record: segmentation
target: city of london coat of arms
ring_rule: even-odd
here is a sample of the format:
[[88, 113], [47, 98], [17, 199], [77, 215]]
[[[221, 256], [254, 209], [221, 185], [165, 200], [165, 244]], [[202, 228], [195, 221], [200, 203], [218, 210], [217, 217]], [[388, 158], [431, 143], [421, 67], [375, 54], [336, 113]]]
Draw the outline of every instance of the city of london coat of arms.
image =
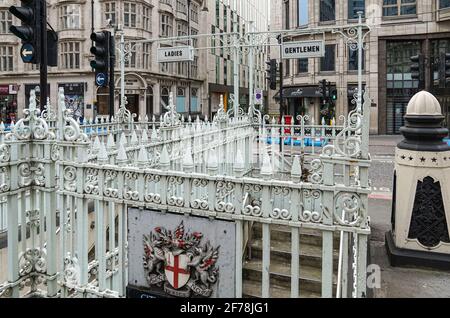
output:
[[219, 247], [214, 248], [209, 241], [202, 245], [203, 234], [198, 232], [187, 233], [182, 222], [173, 232], [161, 227], [157, 227], [148, 236], [144, 234], [144, 267], [148, 284], [152, 287], [158, 287], [163, 289], [165, 293], [172, 296], [185, 298], [193, 296], [202, 297], [211, 297], [214, 285], [218, 282], [219, 269], [215, 266], [217, 262], [219, 254]]

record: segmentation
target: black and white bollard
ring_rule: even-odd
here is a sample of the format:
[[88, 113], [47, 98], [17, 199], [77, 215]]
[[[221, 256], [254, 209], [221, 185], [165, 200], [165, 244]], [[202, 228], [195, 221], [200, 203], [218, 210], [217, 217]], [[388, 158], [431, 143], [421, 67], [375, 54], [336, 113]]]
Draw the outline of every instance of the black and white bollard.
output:
[[386, 246], [389, 258], [392, 266], [417, 266], [450, 270], [450, 147], [443, 140], [448, 134], [448, 129], [442, 127], [443, 117], [439, 101], [431, 94], [422, 90], [410, 100], [405, 118], [406, 125], [400, 129], [405, 139], [397, 146], [394, 182], [394, 194], [392, 210], [392, 231], [386, 234]]

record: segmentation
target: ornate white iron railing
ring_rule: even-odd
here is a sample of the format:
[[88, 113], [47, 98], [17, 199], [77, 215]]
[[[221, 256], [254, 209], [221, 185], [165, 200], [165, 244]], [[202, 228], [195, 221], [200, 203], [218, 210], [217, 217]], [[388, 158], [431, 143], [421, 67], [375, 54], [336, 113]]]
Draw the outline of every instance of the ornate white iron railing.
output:
[[[31, 93], [30, 104], [24, 115], [5, 136], [0, 148], [0, 198], [7, 198], [0, 211], [7, 222], [7, 260], [0, 265], [7, 267], [5, 281], [0, 286], [0, 297], [17, 297], [30, 294], [51, 297], [124, 297], [127, 280], [127, 210], [131, 207], [235, 221], [236, 225], [236, 297], [242, 296], [242, 247], [251, 238], [251, 224], [261, 224], [263, 236], [262, 296], [270, 296], [270, 224], [284, 225], [291, 230], [292, 242], [298, 241], [300, 228], [314, 229], [322, 233], [322, 297], [333, 297], [333, 233], [346, 233], [341, 248], [347, 256], [340, 260], [342, 296], [365, 297], [366, 257], [367, 239], [370, 232], [367, 215], [369, 188], [368, 170], [370, 163], [367, 141], [370, 100], [366, 95], [363, 112], [356, 110], [337, 125], [316, 125], [305, 117], [299, 117], [299, 125], [269, 122], [253, 109], [255, 117], [250, 118], [240, 110], [238, 117], [230, 118], [221, 105], [218, 115], [212, 122], [185, 122], [176, 112], [172, 101], [167, 112], [160, 121], [134, 122], [124, 109], [116, 122], [80, 125], [65, 108], [64, 94], [61, 90], [57, 117], [49, 122], [36, 108], [35, 95]], [[291, 297], [297, 297], [300, 273], [297, 265], [301, 246], [292, 243]], [[315, 144], [316, 137], [326, 141]], [[353, 273], [353, 279], [348, 280], [348, 273]], [[102, 137], [97, 131], [105, 131]]]

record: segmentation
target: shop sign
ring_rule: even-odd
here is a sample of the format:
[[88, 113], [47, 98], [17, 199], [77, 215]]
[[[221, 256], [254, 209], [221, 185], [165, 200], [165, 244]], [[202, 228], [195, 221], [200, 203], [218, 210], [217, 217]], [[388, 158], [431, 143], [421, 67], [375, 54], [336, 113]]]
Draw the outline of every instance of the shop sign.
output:
[[9, 85], [0, 85], [0, 95], [9, 95]]

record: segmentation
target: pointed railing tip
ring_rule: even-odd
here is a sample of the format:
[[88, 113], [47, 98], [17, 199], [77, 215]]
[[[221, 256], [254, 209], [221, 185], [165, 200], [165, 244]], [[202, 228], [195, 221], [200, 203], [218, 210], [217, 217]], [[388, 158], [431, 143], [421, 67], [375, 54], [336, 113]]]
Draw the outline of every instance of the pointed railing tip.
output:
[[214, 170], [218, 168], [218, 161], [216, 151], [213, 150], [215, 149], [211, 149], [209, 153], [208, 159], [207, 166], [208, 169], [212, 169]]
[[131, 138], [131, 143], [132, 145], [136, 145], [139, 144], [139, 141], [137, 137], [136, 130], [133, 130]]
[[127, 139], [124, 132], [121, 135], [120, 140], [119, 138], [119, 143], [122, 145], [126, 146], [128, 143]]
[[167, 149], [166, 145], [164, 145], [162, 151], [161, 150], [160, 161], [160, 165], [163, 169], [167, 169], [170, 165], [170, 158]]
[[116, 160], [118, 164], [124, 164], [128, 162], [128, 159], [125, 148], [123, 144], [120, 144], [119, 149]]
[[263, 163], [261, 169], [261, 176], [262, 174], [265, 178], [269, 178], [272, 174], [273, 176], [273, 171], [271, 161], [269, 156], [267, 152], [265, 152], [263, 158]]
[[147, 130], [145, 130], [147, 129], [143, 130], [141, 137], [141, 143], [148, 143], [149, 140]]
[[192, 150], [191, 147], [188, 147], [183, 157], [182, 166], [183, 164], [183, 169], [191, 169], [195, 166], [194, 165], [192, 154]]
[[109, 158], [104, 143], [100, 143], [99, 150], [97, 158], [99, 162], [104, 163], [108, 162], [109, 160]]
[[144, 166], [148, 164], [148, 154], [146, 149], [145, 146], [141, 146], [139, 151], [138, 158], [138, 163], [140, 166]]
[[300, 156], [296, 155], [294, 158], [293, 165], [292, 163], [291, 176], [294, 178], [301, 178], [302, 174], [302, 170]]
[[107, 148], [108, 150], [112, 150], [116, 148], [116, 144], [115, 144], [113, 135], [112, 134], [108, 134], [107, 143]]

